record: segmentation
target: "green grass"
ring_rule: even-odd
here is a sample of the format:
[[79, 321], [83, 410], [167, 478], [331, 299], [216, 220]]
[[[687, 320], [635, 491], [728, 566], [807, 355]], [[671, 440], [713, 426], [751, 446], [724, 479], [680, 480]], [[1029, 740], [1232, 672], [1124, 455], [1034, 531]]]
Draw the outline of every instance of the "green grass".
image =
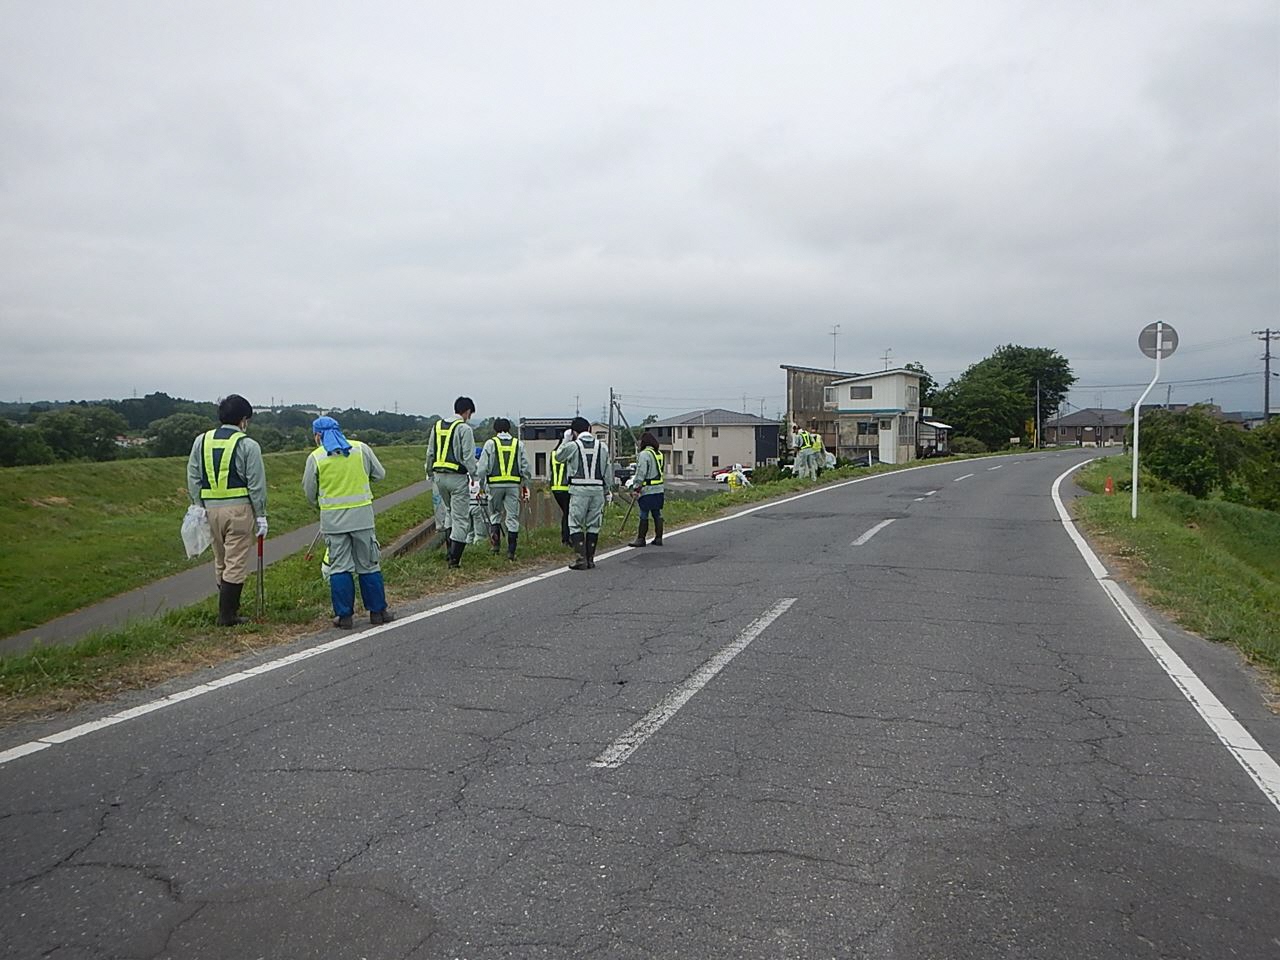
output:
[[[1200, 500], [1144, 478], [1140, 487], [1139, 518], [1131, 520], [1129, 490], [1117, 490], [1116, 496], [1094, 495], [1075, 502], [1081, 524], [1125, 564], [1146, 599], [1184, 627], [1208, 639], [1232, 643], [1253, 660], [1280, 677], [1280, 545], [1280, 514], [1217, 500]], [[1113, 457], [1082, 469], [1079, 484], [1094, 494], [1100, 494], [1108, 474], [1127, 487], [1131, 461], [1126, 457]]]
[[[0, 636], [7, 636], [92, 603], [209, 561], [210, 554], [187, 560], [178, 530], [188, 502], [185, 483], [186, 457], [0, 469], [0, 593], [6, 600], [0, 607]], [[300, 486], [307, 451], [266, 454], [269, 519], [273, 536], [315, 521], [318, 512], [304, 500]], [[376, 451], [389, 476], [375, 486], [375, 496], [384, 495], [423, 478], [424, 446], [387, 446]]]

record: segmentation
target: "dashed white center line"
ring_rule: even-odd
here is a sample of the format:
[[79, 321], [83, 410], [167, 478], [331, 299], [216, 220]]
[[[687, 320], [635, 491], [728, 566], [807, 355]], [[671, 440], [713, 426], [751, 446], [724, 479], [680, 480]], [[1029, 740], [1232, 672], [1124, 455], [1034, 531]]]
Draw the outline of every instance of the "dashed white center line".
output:
[[753, 622], [731, 643], [706, 662], [675, 688], [648, 713], [589, 764], [598, 768], [616, 768], [628, 759], [646, 740], [654, 734], [696, 693], [711, 680], [771, 624], [796, 602], [798, 598], [784, 598]]
[[988, 468], [988, 471], [992, 471], [1001, 469], [1004, 465], [1002, 464], [1000, 465], [993, 466]]
[[859, 546], [863, 545], [873, 538], [877, 533], [892, 523], [897, 518], [891, 518], [883, 521], [873, 527], [852, 542], [851, 546]]
[[959, 482], [972, 477], [976, 474], [971, 473], [955, 478], [952, 482]]
[[925, 493], [923, 496], [915, 498], [913, 502], [921, 502], [928, 498], [933, 496], [940, 491], [933, 490]]

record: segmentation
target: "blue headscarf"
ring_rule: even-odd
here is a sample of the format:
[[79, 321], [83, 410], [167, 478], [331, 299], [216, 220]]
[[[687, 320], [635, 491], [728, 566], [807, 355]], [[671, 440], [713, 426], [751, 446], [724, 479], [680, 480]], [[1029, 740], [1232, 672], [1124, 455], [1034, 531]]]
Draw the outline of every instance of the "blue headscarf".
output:
[[345, 456], [349, 456], [352, 448], [340, 429], [338, 422], [333, 417], [323, 416], [316, 419], [313, 423], [313, 432], [320, 435], [322, 443], [328, 455], [340, 452]]

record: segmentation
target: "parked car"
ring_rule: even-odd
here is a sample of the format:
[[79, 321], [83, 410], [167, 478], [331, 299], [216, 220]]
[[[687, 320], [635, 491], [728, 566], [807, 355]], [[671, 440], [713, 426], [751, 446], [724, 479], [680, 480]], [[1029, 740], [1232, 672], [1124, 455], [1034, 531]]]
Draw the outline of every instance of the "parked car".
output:
[[626, 483], [634, 476], [635, 470], [635, 465], [619, 465], [614, 468], [615, 480], [619, 483]]
[[[716, 469], [711, 473], [711, 478], [717, 482], [723, 483], [727, 483], [729, 474], [733, 472], [732, 467]], [[743, 473], [749, 480], [753, 472], [753, 468], [749, 466], [745, 466], [742, 470]]]

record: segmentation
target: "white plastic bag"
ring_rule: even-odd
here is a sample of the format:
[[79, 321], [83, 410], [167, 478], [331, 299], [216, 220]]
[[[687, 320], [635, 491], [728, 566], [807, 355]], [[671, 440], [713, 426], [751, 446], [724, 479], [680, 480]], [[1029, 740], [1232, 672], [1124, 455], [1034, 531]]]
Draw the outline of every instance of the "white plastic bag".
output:
[[212, 541], [212, 535], [205, 508], [192, 505], [188, 509], [181, 525], [181, 533], [188, 558], [195, 558], [208, 549]]

